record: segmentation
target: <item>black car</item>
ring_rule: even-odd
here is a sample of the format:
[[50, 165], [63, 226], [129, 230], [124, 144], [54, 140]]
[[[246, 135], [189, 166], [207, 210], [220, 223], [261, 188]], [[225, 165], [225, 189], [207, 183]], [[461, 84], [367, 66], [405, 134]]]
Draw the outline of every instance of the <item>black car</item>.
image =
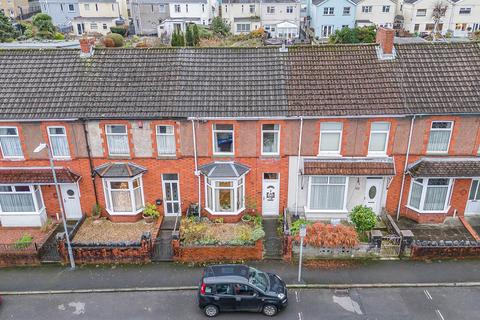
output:
[[205, 267], [198, 293], [198, 303], [200, 308], [204, 310], [205, 315], [212, 317], [216, 316], [220, 311], [236, 311], [261, 312], [268, 316], [275, 316], [279, 311], [287, 306], [287, 290], [284, 281], [277, 275], [260, 271], [254, 268], [244, 265], [226, 265], [213, 265]]

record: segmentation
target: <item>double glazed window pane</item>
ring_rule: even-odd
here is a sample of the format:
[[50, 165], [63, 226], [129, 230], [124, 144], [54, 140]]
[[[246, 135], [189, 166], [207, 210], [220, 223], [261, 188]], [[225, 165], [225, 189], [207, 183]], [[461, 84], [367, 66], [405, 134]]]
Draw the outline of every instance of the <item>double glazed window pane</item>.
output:
[[371, 129], [369, 147], [369, 152], [378, 152], [382, 153], [386, 151], [387, 142], [389, 129], [391, 124], [383, 122], [375, 122], [371, 124]]
[[426, 193], [425, 198], [424, 210], [428, 211], [437, 210], [444, 210], [445, 201], [447, 196], [448, 186], [442, 187], [432, 187], [428, 186], [427, 189]]
[[107, 127], [107, 139], [109, 150], [109, 155], [129, 155], [129, 150], [128, 139], [126, 126], [120, 125], [112, 125]]
[[412, 186], [412, 192], [409, 205], [414, 208], [418, 209], [420, 208], [420, 204], [423, 186], [422, 188], [422, 184], [417, 184], [419, 183], [414, 182]]
[[175, 144], [175, 139], [173, 126], [157, 126], [157, 139], [158, 151], [159, 155], [175, 155], [176, 151]]
[[49, 128], [48, 131], [50, 139], [52, 151], [54, 157], [70, 157], [69, 148], [67, 137], [65, 132], [65, 128], [61, 127], [52, 127], [54, 128]]
[[317, 210], [342, 210], [344, 207], [344, 200], [346, 184], [346, 177], [311, 177], [311, 182], [310, 209]]
[[431, 152], [448, 152], [449, 143], [452, 127], [452, 122], [433, 122], [430, 133], [428, 145], [427, 150]]
[[227, 124], [215, 124], [214, 127], [214, 153], [233, 153], [233, 125]]
[[17, 129], [13, 127], [9, 128], [0, 128], [0, 143], [4, 158], [5, 157], [22, 157], [23, 155], [21, 147], [20, 138], [19, 140]]
[[264, 124], [263, 126], [262, 124], [263, 146], [262, 150], [264, 154], [265, 153], [278, 154], [279, 150], [278, 150], [279, 128], [280, 127], [276, 124]]
[[330, 123], [326, 122], [321, 124], [320, 153], [325, 152], [335, 153], [340, 151], [340, 143], [342, 128], [342, 123]]
[[469, 196], [469, 200], [479, 200], [480, 198], [480, 188], [478, 188], [479, 182], [478, 180], [473, 180]]
[[31, 193], [13, 193], [9, 194], [0, 194], [0, 207], [3, 212], [36, 212], [35, 208], [33, 198]]
[[233, 200], [233, 189], [217, 189], [215, 190], [216, 196], [216, 206], [215, 211], [220, 212], [232, 212], [233, 210], [232, 206]]

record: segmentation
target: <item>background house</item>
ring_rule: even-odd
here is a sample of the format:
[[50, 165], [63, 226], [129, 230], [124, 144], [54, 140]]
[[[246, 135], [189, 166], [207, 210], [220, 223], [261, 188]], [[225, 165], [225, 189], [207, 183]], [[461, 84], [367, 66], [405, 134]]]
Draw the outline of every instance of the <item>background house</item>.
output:
[[71, 29], [74, 18], [78, 16], [80, 13], [79, 11], [78, 0], [40, 0], [40, 3], [42, 12], [48, 14], [52, 19], [53, 24], [58, 27], [62, 31], [66, 31]]
[[345, 27], [352, 28], [355, 26], [356, 14], [357, 6], [356, 8], [357, 0], [309, 0], [309, 8], [310, 16], [309, 27], [314, 29], [315, 37], [322, 38], [327, 38], [335, 32], [335, 30], [339, 30]]
[[131, 0], [130, 3], [131, 17], [135, 27], [135, 33], [142, 35], [156, 35], [158, 32], [157, 28], [164, 20], [170, 17], [169, 5], [167, 0]]
[[81, 35], [85, 33], [99, 33], [104, 35], [110, 32], [110, 28], [116, 26], [128, 24], [128, 17], [126, 0], [78, 0], [79, 12], [73, 21], [74, 30], [77, 35]]
[[356, 25], [360, 27], [369, 25], [380, 26], [391, 28], [393, 27], [394, 20], [396, 13], [396, 7], [397, 3], [393, 0], [385, 0], [381, 1], [375, 0], [361, 0], [357, 2], [356, 17]]
[[248, 33], [261, 27], [262, 24], [261, 19], [261, 5], [259, 0], [223, 0], [221, 6], [222, 18], [230, 25], [231, 31], [234, 34]]

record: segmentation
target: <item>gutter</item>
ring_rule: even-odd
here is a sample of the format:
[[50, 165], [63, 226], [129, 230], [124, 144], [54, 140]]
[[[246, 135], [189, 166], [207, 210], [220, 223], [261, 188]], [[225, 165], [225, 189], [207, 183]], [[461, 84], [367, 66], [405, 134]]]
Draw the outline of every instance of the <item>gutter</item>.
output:
[[397, 221], [399, 221], [401, 204], [403, 196], [405, 183], [406, 173], [407, 170], [410, 151], [413, 128], [416, 116], [414, 114], [411, 121], [411, 122], [408, 142], [404, 168], [402, 175], [402, 181], [401, 185], [399, 201], [398, 201], [396, 217]]
[[195, 121], [192, 117], [191, 121], [192, 125], [193, 147], [194, 145], [194, 156], [195, 170], [194, 174], [197, 176], [198, 180], [198, 204], [199, 216], [201, 216], [201, 178], [200, 173], [198, 170], [198, 162], [197, 151], [196, 134], [195, 125]]
[[300, 165], [301, 149], [302, 145], [303, 125], [303, 119], [301, 116], [300, 119], [299, 140], [298, 153], [297, 159], [296, 180], [295, 201], [295, 216], [299, 217], [298, 216], [298, 197], [299, 189]]

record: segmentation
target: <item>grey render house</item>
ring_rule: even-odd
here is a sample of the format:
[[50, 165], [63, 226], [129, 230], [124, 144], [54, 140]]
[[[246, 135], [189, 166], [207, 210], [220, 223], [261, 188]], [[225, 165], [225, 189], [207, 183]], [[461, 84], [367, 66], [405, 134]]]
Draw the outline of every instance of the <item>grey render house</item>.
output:
[[170, 17], [169, 8], [169, 2], [165, 0], [130, 0], [130, 8], [131, 16], [135, 29], [136, 34], [147, 35], [153, 35], [158, 33], [157, 27], [162, 21]]
[[51, 16], [54, 24], [56, 26], [62, 31], [66, 31], [67, 29], [71, 28], [74, 17], [79, 15], [78, 0], [40, 0], [41, 11]]

